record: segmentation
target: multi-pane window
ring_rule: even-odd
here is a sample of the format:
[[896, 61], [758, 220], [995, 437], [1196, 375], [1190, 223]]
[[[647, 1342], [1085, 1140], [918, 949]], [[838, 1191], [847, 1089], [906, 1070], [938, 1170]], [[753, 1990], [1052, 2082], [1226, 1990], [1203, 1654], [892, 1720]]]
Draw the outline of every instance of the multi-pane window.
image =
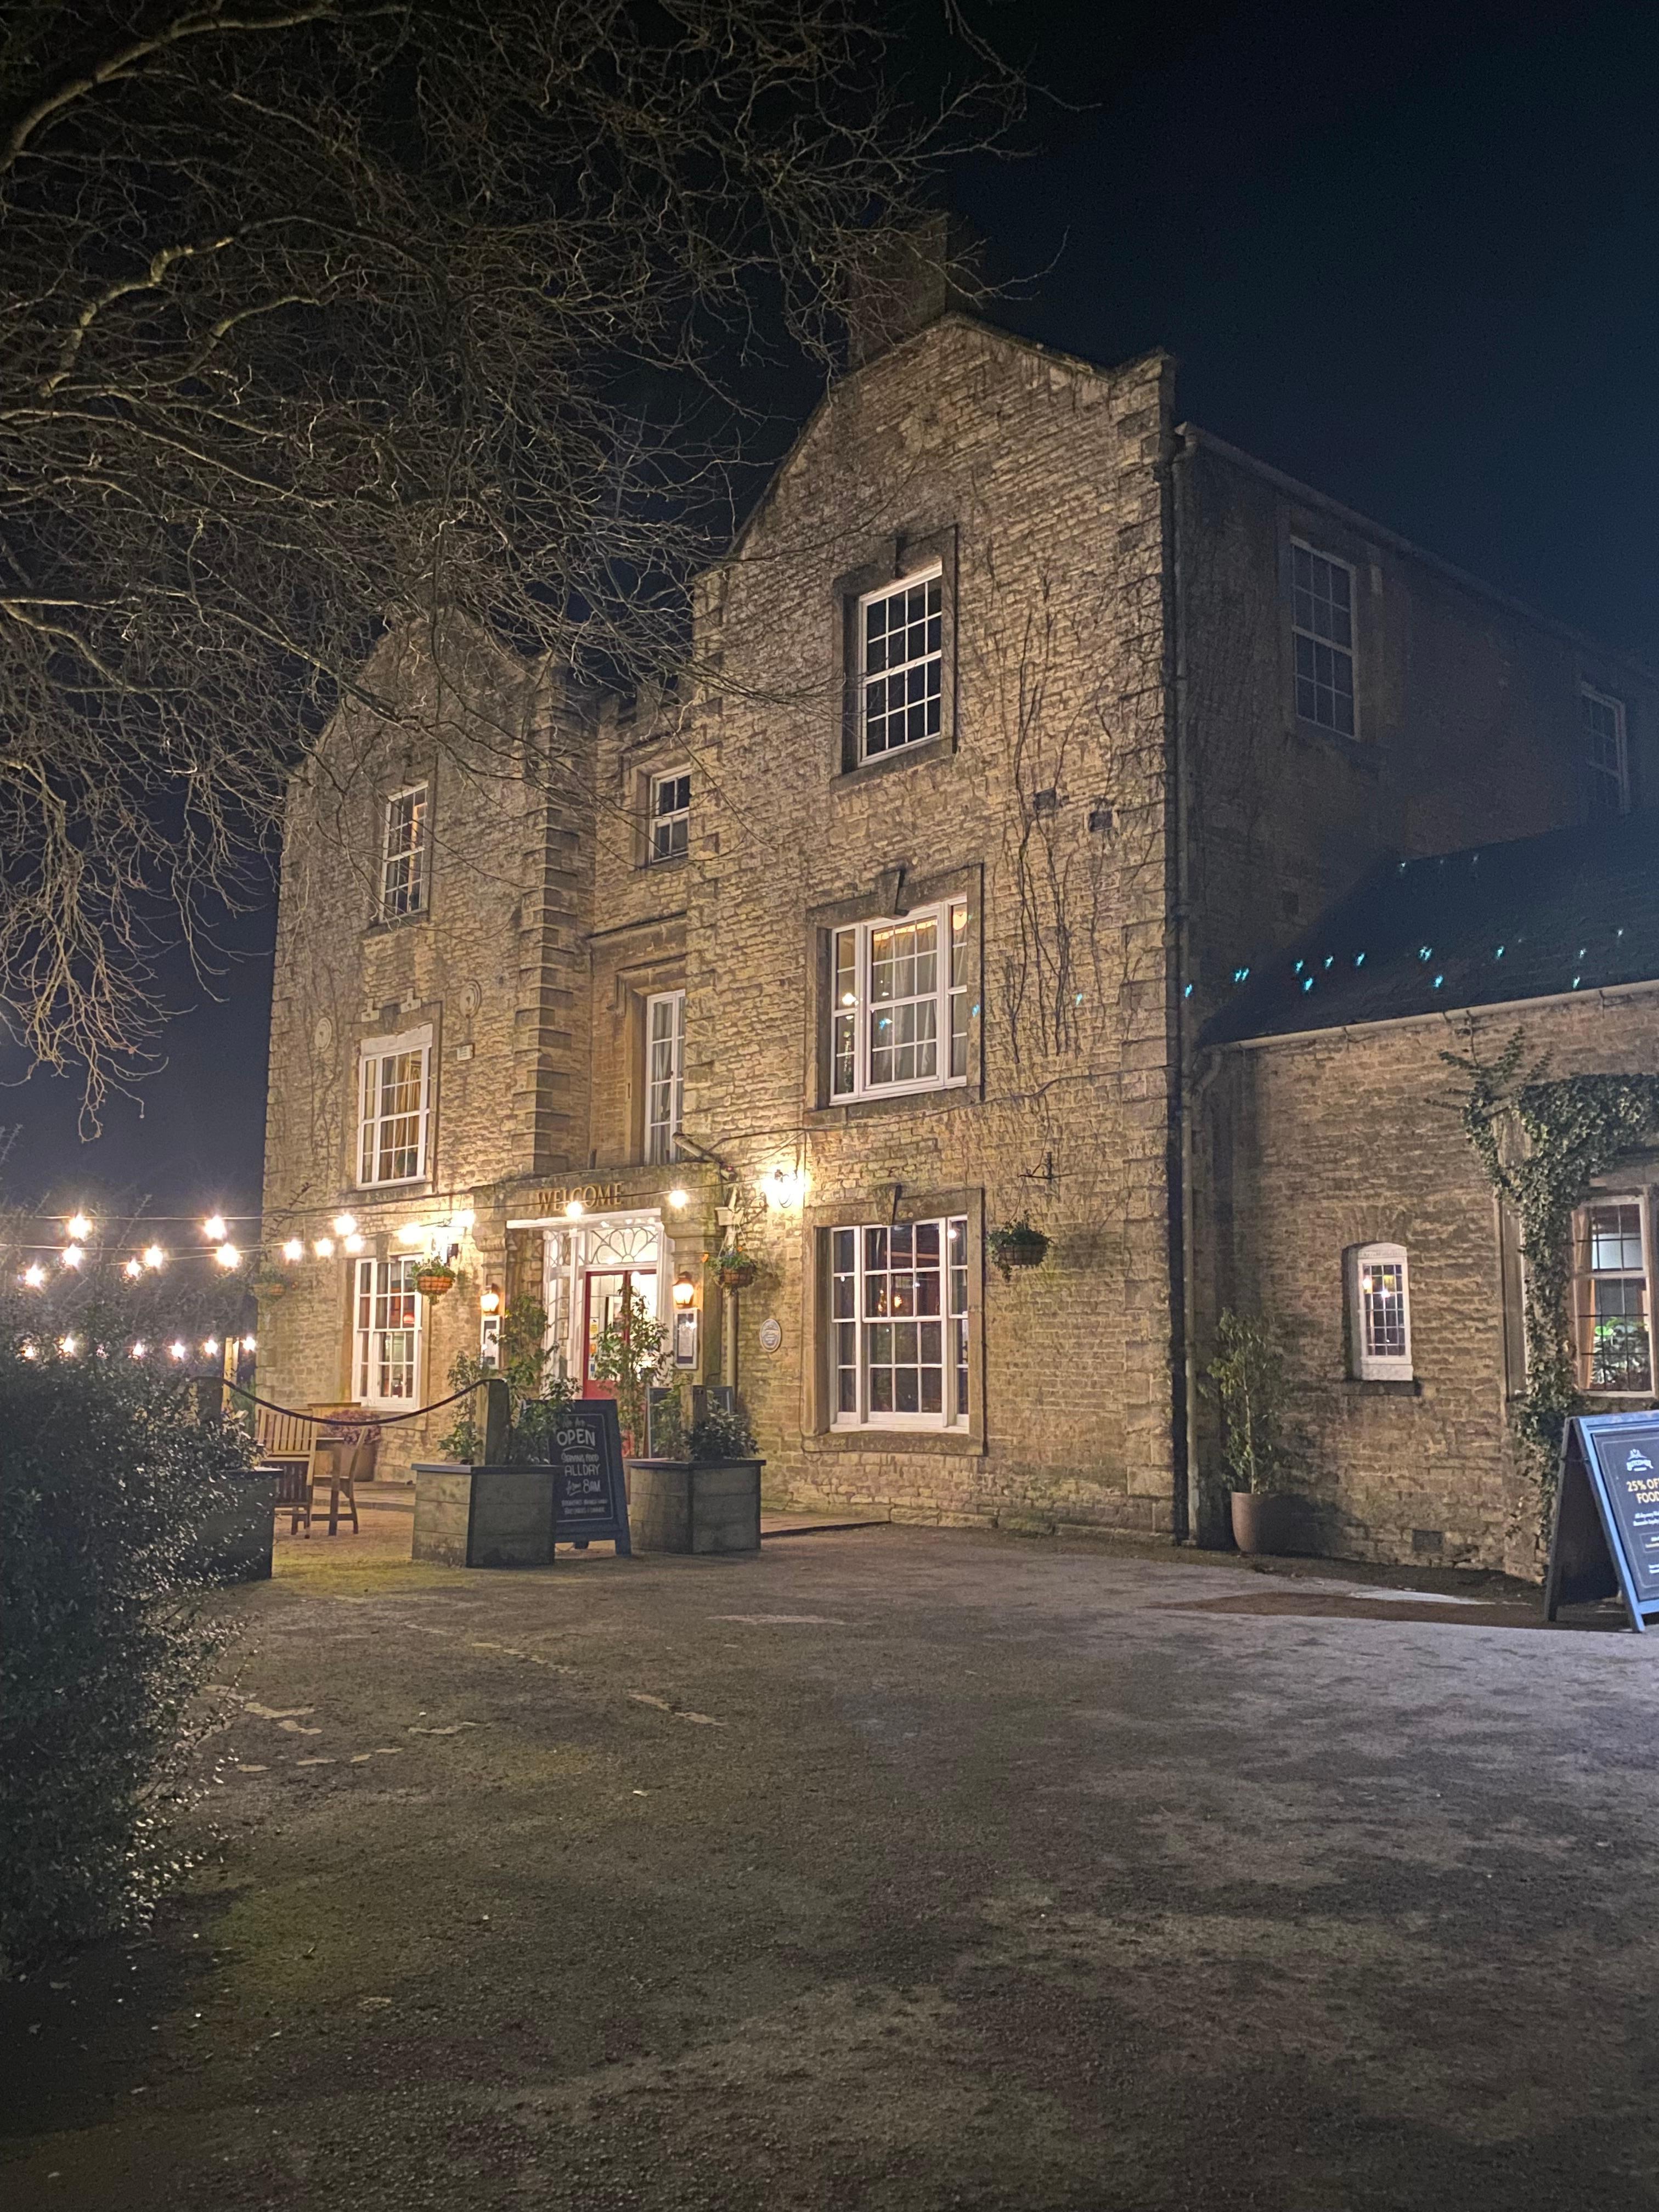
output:
[[401, 1256], [388, 1260], [361, 1259], [356, 1264], [355, 1332], [354, 1395], [357, 1401], [373, 1405], [416, 1401], [419, 1385], [421, 1301], [415, 1284], [420, 1264], [418, 1258]]
[[1639, 1194], [1599, 1199], [1581, 1209], [1574, 1220], [1574, 1303], [1579, 1389], [1597, 1395], [1648, 1395], [1653, 1389], [1649, 1306], [1646, 1204]]
[[652, 777], [650, 787], [648, 860], [653, 863], [684, 858], [688, 853], [691, 771], [682, 769]]
[[942, 576], [935, 570], [862, 598], [858, 605], [860, 759], [870, 760], [941, 733], [942, 675]]
[[393, 794], [386, 802], [384, 829], [380, 913], [382, 921], [392, 921], [425, 910], [428, 836], [428, 785], [422, 783]]
[[1352, 1372], [1358, 1380], [1408, 1380], [1413, 1378], [1408, 1261], [1405, 1249], [1396, 1244], [1376, 1243], [1352, 1249], [1346, 1255]]
[[1592, 819], [1616, 817], [1628, 811], [1630, 802], [1627, 745], [1624, 703], [1585, 686], [1580, 694], [1589, 808]]
[[850, 925], [834, 932], [831, 951], [831, 1096], [834, 1099], [947, 1086], [968, 1079], [969, 1017], [967, 902], [955, 901], [894, 919]]
[[1291, 545], [1297, 715], [1346, 737], [1356, 735], [1352, 589], [1352, 572], [1346, 563], [1322, 555], [1298, 543]]
[[908, 1224], [849, 1226], [830, 1231], [831, 1420], [836, 1428], [963, 1427], [969, 1420], [967, 1220], [955, 1217]]
[[398, 1037], [373, 1040], [364, 1044], [360, 1065], [358, 1180], [363, 1186], [416, 1180], [425, 1175], [428, 1138], [431, 1031], [424, 1030]]
[[684, 990], [651, 996], [646, 1002], [646, 1082], [645, 1157], [648, 1164], [665, 1164], [674, 1158], [676, 1137], [683, 1118], [685, 996]]

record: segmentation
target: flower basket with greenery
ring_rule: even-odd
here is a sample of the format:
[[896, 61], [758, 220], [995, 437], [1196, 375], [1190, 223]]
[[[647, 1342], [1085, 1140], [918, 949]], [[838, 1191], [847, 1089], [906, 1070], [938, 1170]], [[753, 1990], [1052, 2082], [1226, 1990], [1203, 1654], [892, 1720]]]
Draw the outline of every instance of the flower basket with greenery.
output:
[[1265, 1318], [1243, 1316], [1229, 1309], [1220, 1314], [1218, 1327], [1218, 1352], [1206, 1370], [1222, 1413], [1222, 1455], [1235, 1491], [1253, 1493], [1269, 1492], [1282, 1487], [1290, 1459], [1284, 1438], [1284, 1409], [1286, 1389], [1284, 1352], [1278, 1329]]
[[416, 1287], [422, 1295], [430, 1299], [446, 1295], [454, 1288], [457, 1278], [455, 1270], [445, 1261], [428, 1259], [421, 1263], [416, 1274]]
[[757, 1261], [739, 1246], [723, 1247], [713, 1255], [708, 1264], [718, 1286], [722, 1291], [739, 1291], [750, 1286], [757, 1279], [759, 1271]]
[[629, 1284], [616, 1312], [599, 1334], [590, 1364], [593, 1380], [611, 1382], [615, 1387], [624, 1451], [632, 1454], [635, 1439], [645, 1437], [647, 1394], [653, 1385], [662, 1383], [668, 1373], [669, 1327], [649, 1313], [640, 1293]]
[[1014, 1269], [1037, 1267], [1046, 1258], [1050, 1249], [1048, 1237], [1023, 1216], [988, 1231], [987, 1241], [991, 1259], [1006, 1282]]
[[510, 1412], [507, 1457], [513, 1463], [544, 1463], [553, 1459], [553, 1431], [574, 1395], [569, 1380], [561, 1370], [558, 1352], [546, 1345], [547, 1316], [538, 1300], [514, 1300], [502, 1316], [499, 1365], [487, 1367], [475, 1353], [462, 1353], [451, 1364], [448, 1381], [452, 1390], [469, 1389], [471, 1395], [460, 1402], [454, 1423], [440, 1442], [439, 1449], [451, 1458], [471, 1464], [480, 1457], [483, 1448], [483, 1394], [473, 1386], [497, 1375], [508, 1384]]
[[690, 1456], [695, 1463], [706, 1464], [753, 1458], [756, 1455], [756, 1441], [745, 1418], [740, 1413], [715, 1405], [708, 1407], [691, 1428], [689, 1442]]
[[289, 1285], [288, 1278], [279, 1271], [266, 1267], [253, 1277], [251, 1286], [257, 1299], [263, 1304], [274, 1303], [286, 1294]]

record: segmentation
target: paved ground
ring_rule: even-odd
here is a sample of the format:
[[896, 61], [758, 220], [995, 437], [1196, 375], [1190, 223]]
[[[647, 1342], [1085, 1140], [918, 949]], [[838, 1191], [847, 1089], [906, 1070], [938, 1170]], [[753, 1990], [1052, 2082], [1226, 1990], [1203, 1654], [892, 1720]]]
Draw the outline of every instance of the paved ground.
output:
[[396, 1562], [387, 1540], [284, 1545], [278, 1581], [236, 1597], [248, 1638], [215, 1813], [224, 1845], [145, 1943], [110, 1948], [4, 1998], [5, 2204], [94, 2208], [696, 2208], [698, 2212], [1115, 2208], [1613, 2208], [1656, 2203], [1659, 1967], [1650, 1929], [1659, 1882], [1659, 1637], [1540, 1629], [1500, 1587], [1475, 1606], [1352, 1590], [1340, 1576], [1260, 1578], [1238, 1567], [969, 1534], [887, 1528], [769, 1543], [758, 1562], [616, 1561], [599, 1552], [539, 1576], [464, 1575]]

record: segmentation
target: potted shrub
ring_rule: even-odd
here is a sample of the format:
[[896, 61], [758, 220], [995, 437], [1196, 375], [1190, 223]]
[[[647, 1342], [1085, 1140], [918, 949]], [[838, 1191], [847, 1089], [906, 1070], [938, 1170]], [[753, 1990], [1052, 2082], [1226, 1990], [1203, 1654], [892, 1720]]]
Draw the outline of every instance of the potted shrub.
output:
[[760, 1546], [760, 1494], [763, 1462], [755, 1454], [754, 1438], [741, 1413], [710, 1405], [691, 1426], [686, 1458], [634, 1459], [629, 1462], [630, 1535], [635, 1550], [700, 1553], [757, 1553]]
[[739, 1247], [734, 1245], [722, 1248], [714, 1255], [708, 1265], [720, 1291], [739, 1291], [750, 1286], [757, 1278], [759, 1266], [751, 1256]]
[[455, 1271], [446, 1261], [429, 1257], [420, 1264], [416, 1278], [416, 1287], [420, 1293], [429, 1299], [434, 1299], [447, 1294], [453, 1289], [457, 1279]]
[[254, 1276], [252, 1285], [256, 1299], [262, 1304], [274, 1303], [284, 1295], [289, 1285], [287, 1277], [276, 1269], [264, 1267]]
[[649, 1389], [663, 1377], [669, 1336], [668, 1325], [649, 1315], [640, 1294], [630, 1286], [626, 1288], [619, 1311], [599, 1333], [591, 1364], [592, 1379], [614, 1385], [625, 1455], [646, 1435], [645, 1414]]
[[987, 1232], [990, 1256], [1006, 1282], [1015, 1268], [1036, 1267], [1042, 1263], [1049, 1249], [1049, 1238], [1023, 1216]]
[[1282, 1434], [1285, 1385], [1283, 1349], [1277, 1329], [1267, 1319], [1239, 1316], [1230, 1309], [1223, 1310], [1218, 1326], [1218, 1352], [1206, 1370], [1221, 1413], [1223, 1457], [1231, 1480], [1230, 1498], [1232, 1534], [1240, 1552], [1249, 1554], [1293, 1550], [1303, 1504], [1282, 1487], [1290, 1461]]

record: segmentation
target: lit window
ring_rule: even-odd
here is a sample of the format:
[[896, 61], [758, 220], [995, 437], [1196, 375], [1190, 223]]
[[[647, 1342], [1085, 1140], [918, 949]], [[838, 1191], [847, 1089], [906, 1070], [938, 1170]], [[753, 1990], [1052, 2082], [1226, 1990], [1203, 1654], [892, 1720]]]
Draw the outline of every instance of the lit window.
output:
[[1297, 716], [1349, 738], [1356, 734], [1355, 684], [1352, 619], [1352, 572], [1346, 563], [1319, 554], [1302, 544], [1292, 544], [1293, 618]]
[[423, 783], [393, 794], [386, 803], [380, 913], [382, 921], [391, 921], [423, 911], [426, 902], [428, 786]]
[[417, 1180], [425, 1174], [428, 1142], [431, 1030], [425, 1029], [398, 1037], [373, 1040], [363, 1044], [360, 1068], [358, 1182], [364, 1186]]
[[646, 1158], [647, 1164], [665, 1164], [674, 1157], [675, 1141], [683, 1117], [685, 1010], [685, 994], [683, 990], [651, 996], [646, 1001]]
[[386, 1260], [363, 1259], [357, 1262], [355, 1328], [354, 1394], [356, 1401], [367, 1404], [412, 1403], [417, 1399], [422, 1305], [415, 1281], [422, 1261], [413, 1256]]
[[1574, 1224], [1574, 1314], [1579, 1389], [1598, 1395], [1646, 1396], [1653, 1389], [1649, 1316], [1646, 1204], [1642, 1196], [1632, 1194], [1596, 1200], [1578, 1211]]
[[1585, 686], [1581, 694], [1585, 764], [1588, 776], [1589, 812], [1592, 818], [1614, 817], [1629, 811], [1630, 800], [1625, 707], [1622, 702]]
[[651, 779], [648, 859], [653, 864], [685, 857], [689, 848], [689, 822], [691, 781], [690, 769], [679, 769]]
[[836, 1098], [939, 1088], [967, 1080], [969, 1021], [966, 902], [957, 901], [895, 919], [853, 925], [834, 932], [832, 950], [831, 1097]]
[[966, 1425], [969, 1407], [967, 1220], [957, 1217], [909, 1224], [841, 1227], [830, 1231], [831, 1294], [830, 1311], [832, 1423], [836, 1428], [956, 1428]]
[[1390, 1243], [1375, 1243], [1351, 1249], [1346, 1256], [1352, 1374], [1363, 1380], [1411, 1380], [1413, 1374], [1407, 1255], [1403, 1247]]
[[938, 569], [866, 596], [859, 601], [860, 760], [870, 760], [941, 733], [942, 640], [942, 576]]

